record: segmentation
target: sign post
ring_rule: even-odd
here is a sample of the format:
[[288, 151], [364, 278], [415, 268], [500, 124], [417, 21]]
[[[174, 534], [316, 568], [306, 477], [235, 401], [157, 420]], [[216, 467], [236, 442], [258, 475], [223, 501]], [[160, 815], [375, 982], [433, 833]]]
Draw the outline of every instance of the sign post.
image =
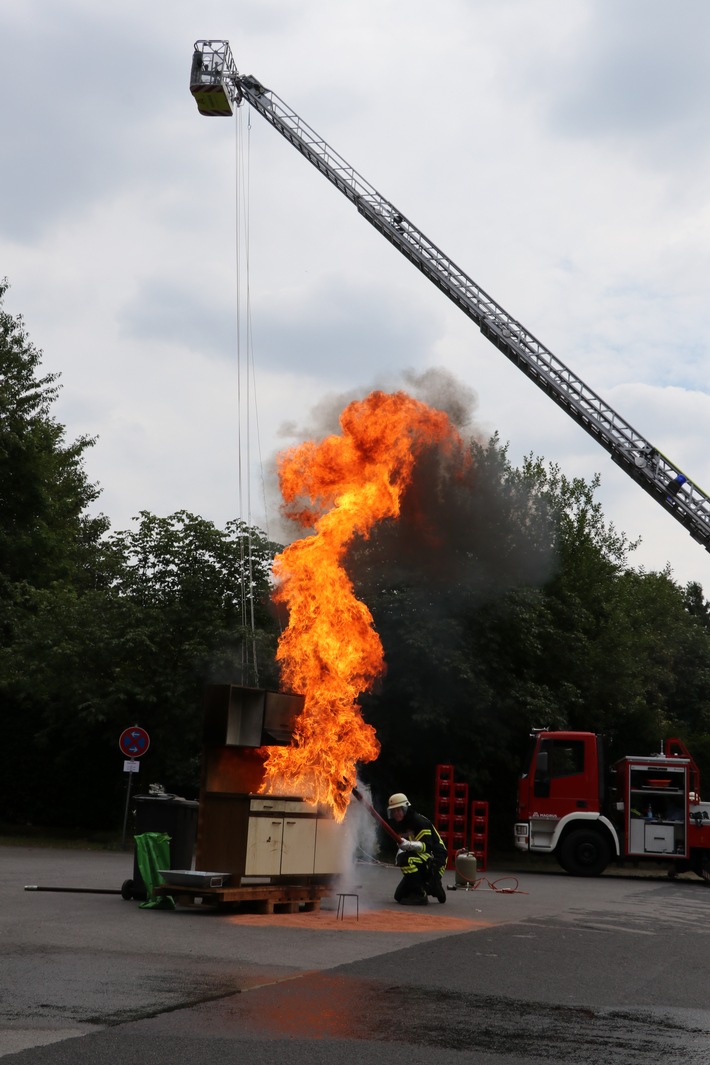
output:
[[119, 747], [124, 757], [124, 772], [128, 774], [122, 836], [122, 849], [126, 850], [126, 831], [133, 774], [139, 771], [139, 758], [146, 753], [150, 745], [150, 739], [148, 733], [140, 727], [136, 725], [124, 730], [119, 737]]

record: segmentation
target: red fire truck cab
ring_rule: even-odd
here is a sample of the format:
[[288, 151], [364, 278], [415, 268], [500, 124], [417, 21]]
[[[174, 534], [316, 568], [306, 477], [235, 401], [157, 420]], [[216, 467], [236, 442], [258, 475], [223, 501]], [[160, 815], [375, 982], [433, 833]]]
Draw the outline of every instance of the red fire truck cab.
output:
[[538, 730], [532, 734], [530, 752], [518, 788], [518, 818], [515, 828], [515, 847], [532, 853], [553, 854], [563, 869], [575, 876], [598, 876], [613, 859], [668, 861], [672, 872], [691, 870], [710, 883], [710, 803], [701, 803], [699, 771], [686, 746], [678, 739], [667, 739], [660, 754], [622, 757], [609, 772], [605, 769], [602, 738], [594, 733]]

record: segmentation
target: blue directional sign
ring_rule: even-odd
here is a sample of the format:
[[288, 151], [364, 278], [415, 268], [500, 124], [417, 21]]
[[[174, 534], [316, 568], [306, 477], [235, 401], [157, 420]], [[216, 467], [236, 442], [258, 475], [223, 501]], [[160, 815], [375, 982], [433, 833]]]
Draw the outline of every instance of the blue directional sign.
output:
[[119, 747], [122, 753], [127, 757], [133, 759], [139, 758], [146, 753], [150, 745], [150, 739], [148, 734], [145, 730], [138, 726], [134, 726], [124, 730], [119, 739]]

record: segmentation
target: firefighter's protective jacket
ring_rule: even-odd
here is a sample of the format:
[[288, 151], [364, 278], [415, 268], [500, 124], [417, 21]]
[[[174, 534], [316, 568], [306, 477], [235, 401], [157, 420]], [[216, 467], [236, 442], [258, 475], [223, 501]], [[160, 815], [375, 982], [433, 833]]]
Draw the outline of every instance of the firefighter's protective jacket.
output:
[[422, 874], [427, 870], [443, 875], [447, 860], [447, 848], [433, 823], [423, 815], [418, 813], [411, 806], [407, 809], [404, 819], [398, 822], [391, 821], [390, 823], [395, 831], [404, 838], [423, 842], [425, 850], [421, 852], [408, 852], [403, 855], [403, 864], [398, 864], [403, 875]]

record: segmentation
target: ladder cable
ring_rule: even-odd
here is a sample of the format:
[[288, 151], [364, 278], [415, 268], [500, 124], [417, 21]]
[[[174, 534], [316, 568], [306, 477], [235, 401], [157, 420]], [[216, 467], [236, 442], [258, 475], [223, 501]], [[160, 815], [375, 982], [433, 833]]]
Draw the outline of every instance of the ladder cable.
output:
[[245, 138], [241, 110], [236, 111], [235, 251], [237, 282], [237, 430], [238, 492], [240, 567], [240, 615], [244, 638], [242, 642], [241, 665], [243, 681], [249, 683], [252, 679], [258, 687], [259, 675], [256, 639], [254, 551], [251, 481], [252, 404], [256, 412], [256, 390], [254, 361], [250, 283], [250, 185], [251, 115], [247, 112], [247, 129]]

